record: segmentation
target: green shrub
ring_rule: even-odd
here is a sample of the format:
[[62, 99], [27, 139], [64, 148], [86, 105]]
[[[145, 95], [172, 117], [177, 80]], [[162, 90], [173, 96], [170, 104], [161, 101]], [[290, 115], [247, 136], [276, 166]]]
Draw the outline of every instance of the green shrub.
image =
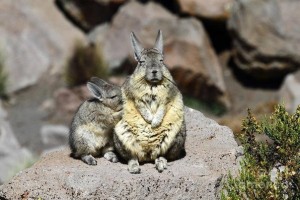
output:
[[[221, 196], [221, 199], [225, 199], [236, 200], [240, 199], [275, 200], [287, 199], [298, 200], [300, 199], [300, 137], [300, 107], [299, 105], [294, 115], [290, 115], [286, 111], [283, 105], [278, 105], [269, 119], [262, 120], [262, 122], [258, 122], [249, 109], [247, 118], [243, 121], [242, 128], [242, 133], [239, 139], [240, 139], [244, 148], [244, 157], [241, 163], [241, 169], [238, 177], [234, 177], [229, 174], [228, 178], [225, 183]], [[255, 139], [254, 134], [265, 134], [273, 141], [272, 143], [258, 142]], [[278, 169], [278, 166], [284, 166], [284, 170], [282, 171], [277, 170], [277, 176], [275, 180], [271, 181], [270, 172], [273, 169]]]
[[86, 46], [79, 42], [75, 46], [72, 54], [70, 58], [69, 58], [65, 67], [65, 72], [64, 74], [66, 82], [68, 86], [74, 86], [86, 83], [92, 76], [96, 76], [104, 79], [107, 78], [107, 67], [103, 59], [102, 53], [99, 48], [95, 45], [91, 44]]

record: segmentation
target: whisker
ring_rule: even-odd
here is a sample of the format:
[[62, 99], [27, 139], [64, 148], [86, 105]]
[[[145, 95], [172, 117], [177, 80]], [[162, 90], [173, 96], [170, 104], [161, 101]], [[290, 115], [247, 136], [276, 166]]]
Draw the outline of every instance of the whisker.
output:
[[173, 81], [169, 79], [169, 78], [164, 75], [162, 76], [165, 78], [174, 85], [177, 86], [177, 84]]

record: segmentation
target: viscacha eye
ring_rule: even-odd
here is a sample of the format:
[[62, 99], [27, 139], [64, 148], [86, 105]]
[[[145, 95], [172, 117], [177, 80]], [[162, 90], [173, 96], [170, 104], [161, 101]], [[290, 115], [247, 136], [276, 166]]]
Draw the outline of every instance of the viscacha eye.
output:
[[117, 95], [113, 95], [115, 96], [111, 96], [111, 99], [113, 99], [117, 97]]
[[140, 64], [144, 64], [146, 62], [144, 61], [139, 61]]

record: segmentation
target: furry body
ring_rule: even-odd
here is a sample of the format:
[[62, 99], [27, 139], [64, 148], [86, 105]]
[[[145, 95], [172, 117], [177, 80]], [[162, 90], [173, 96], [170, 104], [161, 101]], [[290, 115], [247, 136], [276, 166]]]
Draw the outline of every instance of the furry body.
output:
[[[139, 63], [133, 74], [127, 80], [122, 87], [123, 109], [124, 114], [121, 121], [118, 122], [115, 128], [114, 141], [116, 148], [122, 157], [127, 160], [134, 159], [139, 162], [147, 162], [155, 161], [160, 157], [164, 157], [169, 160], [173, 160], [180, 157], [180, 153], [184, 150], [184, 145], [186, 133], [184, 118], [184, 107], [181, 94], [176, 86], [170, 73], [162, 61], [159, 65], [162, 75], [160, 80], [155, 83], [148, 81], [145, 76], [146, 72], [143, 63]], [[161, 55], [154, 49], [144, 50], [143, 54], [147, 57], [146, 63], [151, 66], [155, 66]]]
[[[79, 108], [77, 114], [73, 119], [70, 130], [70, 146], [73, 153], [75, 157], [79, 157], [82, 155], [86, 155], [90, 154], [94, 156], [99, 156], [104, 153], [108, 151], [113, 150], [113, 146], [112, 141], [113, 136], [112, 132], [115, 124], [121, 119], [121, 110], [114, 110], [110, 108], [105, 106], [100, 102], [96, 99], [91, 99], [84, 102]], [[85, 110], [92, 110], [92, 112], [82, 112]]]
[[94, 97], [84, 102], [79, 108], [72, 121], [70, 129], [69, 140], [69, 144], [72, 154], [76, 158], [81, 158], [86, 163], [90, 165], [96, 165], [97, 163], [94, 157], [103, 155], [106, 159], [115, 162], [119, 161], [113, 151], [114, 150], [113, 139], [113, 129], [115, 125], [122, 117], [122, 106], [121, 91], [120, 87], [109, 84], [98, 78], [92, 78], [93, 83], [89, 81], [87, 85]]
[[[115, 142], [117, 147], [116, 149], [124, 149], [119, 153], [128, 160], [131, 157], [137, 157], [139, 162], [153, 161], [160, 156], [166, 156], [170, 159], [175, 159], [178, 155], [166, 155], [174, 143], [176, 137], [180, 137], [184, 138], [185, 131], [180, 130], [184, 130], [183, 108], [183, 104], [181, 96], [179, 92], [171, 91], [174, 90], [178, 90], [167, 80], [160, 85], [152, 86], [143, 81], [138, 84], [135, 84], [139, 77], [134, 76], [126, 82], [122, 91], [124, 102], [124, 112], [123, 119], [116, 125], [115, 130], [118, 142]], [[166, 113], [159, 127], [152, 127], [152, 125], [145, 121], [135, 103], [144, 105], [154, 115], [156, 114], [160, 106], [165, 106]], [[125, 88], [129, 88], [132, 87], [129, 91]], [[173, 96], [175, 92], [178, 95]], [[171, 86], [173, 90], [169, 90]], [[184, 139], [182, 139], [182, 143], [184, 143]], [[180, 132], [181, 134], [177, 135]]]

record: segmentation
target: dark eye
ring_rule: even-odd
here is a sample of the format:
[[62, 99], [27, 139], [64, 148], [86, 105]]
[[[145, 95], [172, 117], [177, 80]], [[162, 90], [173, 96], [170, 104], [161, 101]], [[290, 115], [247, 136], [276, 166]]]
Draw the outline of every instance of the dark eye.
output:
[[163, 62], [163, 59], [161, 59], [160, 62]]
[[142, 60], [139, 61], [140, 64], [144, 64], [146, 62]]
[[117, 95], [113, 95], [115, 96], [111, 96], [111, 99], [113, 99], [117, 97]]

